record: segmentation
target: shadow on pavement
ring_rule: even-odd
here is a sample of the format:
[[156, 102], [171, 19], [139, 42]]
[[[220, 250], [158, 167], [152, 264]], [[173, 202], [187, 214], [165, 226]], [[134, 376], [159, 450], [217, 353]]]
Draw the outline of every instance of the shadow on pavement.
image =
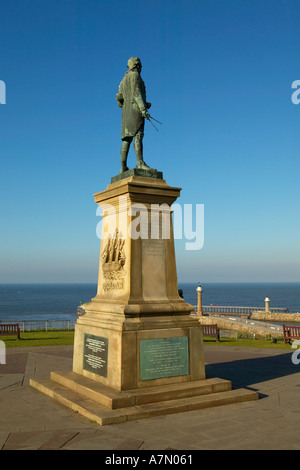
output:
[[206, 364], [206, 374], [207, 378], [218, 377], [232, 381], [232, 388], [247, 388], [256, 390], [258, 389], [251, 386], [274, 379], [286, 376], [300, 372], [300, 365], [293, 365], [291, 358], [291, 354], [285, 354], [287, 353], [269, 357], [250, 358], [234, 360], [229, 362], [216, 363], [212, 364]]

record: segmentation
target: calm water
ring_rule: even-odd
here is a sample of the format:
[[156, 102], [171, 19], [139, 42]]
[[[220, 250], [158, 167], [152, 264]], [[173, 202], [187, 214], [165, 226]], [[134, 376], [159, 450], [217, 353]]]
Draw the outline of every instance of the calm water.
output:
[[[96, 284], [90, 284], [0, 284], [0, 321], [5, 322], [11, 321], [72, 319], [77, 318], [76, 311], [80, 302], [86, 302], [96, 295]], [[252, 306], [264, 307], [264, 300], [267, 295], [270, 299], [270, 307], [277, 307], [288, 308], [290, 313], [300, 312], [300, 283], [208, 283], [203, 285], [203, 305]], [[197, 304], [196, 284], [179, 284], [179, 288], [183, 290], [184, 299], [193, 305]]]

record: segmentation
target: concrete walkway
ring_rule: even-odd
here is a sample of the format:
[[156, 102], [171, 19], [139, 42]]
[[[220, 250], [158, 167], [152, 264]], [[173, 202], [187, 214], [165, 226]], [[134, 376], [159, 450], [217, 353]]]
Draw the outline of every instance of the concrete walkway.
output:
[[293, 351], [257, 348], [244, 348], [214, 345], [205, 347], [206, 377], [218, 377], [231, 380], [234, 388], [246, 387], [258, 391], [260, 395], [260, 400], [158, 417], [101, 427], [27, 385], [30, 378], [48, 378], [51, 370], [71, 370], [73, 346], [22, 348], [12, 348], [6, 350], [6, 365], [0, 365], [0, 449], [7, 450], [31, 449], [94, 450], [159, 450], [242, 449], [247, 450], [300, 449], [300, 365], [294, 365], [290, 359]]

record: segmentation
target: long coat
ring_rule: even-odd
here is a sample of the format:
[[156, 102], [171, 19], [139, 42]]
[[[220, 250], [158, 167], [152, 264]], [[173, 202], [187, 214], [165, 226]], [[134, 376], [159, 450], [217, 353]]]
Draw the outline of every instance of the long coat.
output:
[[146, 90], [145, 85], [138, 71], [136, 70], [128, 70], [125, 75], [119, 86], [119, 92], [116, 96], [119, 105], [122, 109], [122, 115], [121, 138], [122, 140], [127, 137], [134, 137], [138, 131], [144, 129], [144, 118], [141, 113], [147, 109], [146, 96]]

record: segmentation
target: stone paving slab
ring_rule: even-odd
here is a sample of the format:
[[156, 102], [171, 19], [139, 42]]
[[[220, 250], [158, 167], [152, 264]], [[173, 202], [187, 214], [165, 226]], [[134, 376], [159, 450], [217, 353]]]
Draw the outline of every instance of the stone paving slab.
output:
[[29, 385], [29, 382], [32, 377], [47, 378], [49, 377], [49, 371], [50, 371], [58, 367], [62, 370], [72, 370], [72, 358], [68, 357], [53, 355], [46, 354], [42, 352], [38, 353], [34, 352], [29, 352], [26, 367], [24, 375], [24, 385]]
[[48, 377], [51, 371], [62, 367], [68, 370], [72, 361], [72, 346], [65, 347], [21, 348], [17, 351], [7, 350], [8, 363], [0, 366], [0, 449], [38, 449], [82, 450], [87, 449], [144, 450], [157, 450], [174, 449], [183, 450], [260, 449], [264, 450], [283, 449], [300, 450], [300, 366], [292, 364], [289, 350], [211, 346], [205, 346], [205, 355], [207, 376], [213, 377], [217, 376], [232, 381], [234, 388], [245, 387], [259, 392], [261, 399], [254, 401], [180, 413], [172, 415], [154, 417], [141, 420], [110, 425], [103, 428], [31, 388], [26, 384], [29, 378]]
[[0, 390], [10, 387], [16, 384], [22, 384], [24, 377], [24, 375], [22, 374], [2, 374], [4, 375], [0, 375]]
[[3, 450], [17, 450], [30, 449], [34, 450], [43, 449], [59, 449], [75, 436], [79, 431], [58, 431], [36, 432], [21, 432], [11, 433], [6, 441], [4, 445]]
[[143, 440], [130, 437], [125, 437], [120, 433], [111, 433], [108, 431], [101, 428], [96, 430], [86, 430], [79, 433], [69, 442], [64, 446], [64, 450], [138, 450], [141, 446], [143, 444]]
[[0, 450], [2, 450], [3, 449], [6, 442], [8, 438], [10, 433], [8, 432], [0, 432]]

